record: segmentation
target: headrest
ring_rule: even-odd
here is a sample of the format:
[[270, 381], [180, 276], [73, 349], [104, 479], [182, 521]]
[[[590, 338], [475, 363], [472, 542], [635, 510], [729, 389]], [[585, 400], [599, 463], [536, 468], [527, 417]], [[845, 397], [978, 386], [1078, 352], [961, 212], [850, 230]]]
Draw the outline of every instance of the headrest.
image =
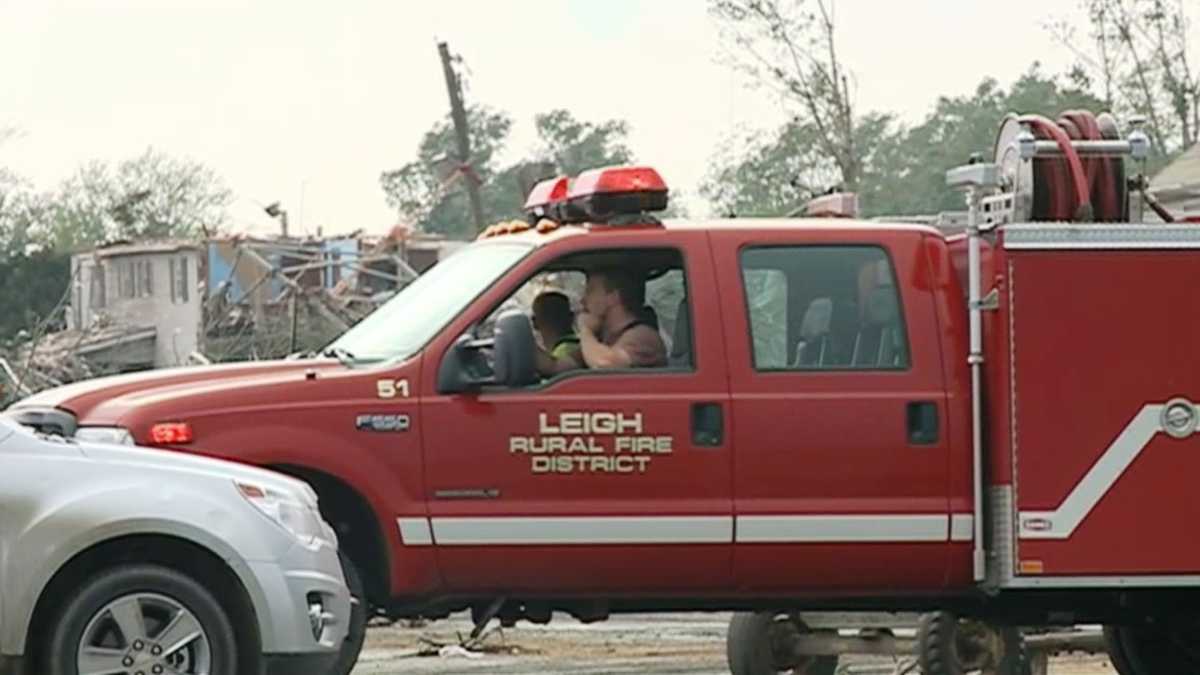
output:
[[893, 287], [893, 281], [886, 259], [864, 264], [860, 269], [858, 277], [858, 303], [861, 320], [868, 320], [867, 308], [876, 289]]
[[691, 349], [690, 320], [688, 303], [686, 298], [680, 301], [676, 315], [671, 347], [669, 357], [672, 362], [689, 357]]
[[824, 297], [813, 300], [806, 311], [800, 327], [800, 337], [807, 340], [830, 333], [833, 311], [833, 302], [831, 298]]
[[895, 289], [890, 287], [881, 287], [875, 289], [868, 297], [864, 315], [866, 322], [873, 325], [884, 325], [895, 322], [900, 314]]

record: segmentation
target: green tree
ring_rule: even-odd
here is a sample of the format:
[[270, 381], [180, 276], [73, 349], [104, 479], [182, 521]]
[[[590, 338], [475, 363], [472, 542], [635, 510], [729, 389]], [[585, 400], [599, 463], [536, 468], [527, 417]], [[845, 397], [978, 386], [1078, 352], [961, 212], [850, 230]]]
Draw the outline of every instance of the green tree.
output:
[[0, 169], [0, 259], [5, 259], [22, 252], [34, 244], [32, 237], [46, 209], [46, 200], [44, 196], [36, 194], [28, 182], [13, 173]]
[[1154, 166], [1165, 164], [1173, 155], [1195, 143], [1200, 135], [1200, 73], [1194, 73], [1189, 59], [1191, 24], [1186, 3], [1167, 0], [1080, 0], [1087, 19], [1083, 33], [1072, 22], [1060, 21], [1050, 25], [1051, 32], [1078, 57], [1073, 73], [1078, 81], [1100, 85], [1107, 108], [1124, 118], [1136, 113], [1145, 116], [1154, 146]]
[[575, 175], [586, 169], [633, 162], [633, 155], [627, 144], [628, 124], [614, 119], [598, 123], [578, 120], [565, 110], [555, 110], [535, 116], [538, 145], [532, 156], [502, 167], [499, 162], [512, 126], [511, 117], [481, 105], [467, 110], [473, 157], [468, 172], [454, 160], [456, 149], [453, 127], [449, 116], [436, 124], [422, 139], [416, 159], [395, 170], [384, 172], [380, 178], [388, 203], [424, 231], [471, 238], [475, 233], [463, 180], [478, 180], [485, 220], [491, 222], [518, 217], [527, 191], [535, 181], [558, 175]]
[[709, 8], [730, 48], [727, 55], [734, 67], [750, 76], [758, 84], [774, 92], [795, 117], [798, 126], [837, 172], [837, 182], [856, 190], [863, 173], [865, 153], [858, 135], [861, 124], [854, 113], [849, 84], [850, 72], [838, 55], [833, 15], [825, 0], [710, 0]]
[[65, 305], [62, 301], [70, 283], [70, 254], [44, 249], [17, 252], [0, 259], [0, 306], [6, 309], [0, 313], [0, 342], [8, 343], [22, 333], [32, 335], [39, 329], [43, 333], [63, 328], [65, 317], [60, 310]]
[[509, 115], [484, 106], [473, 106], [466, 112], [473, 156], [465, 168], [458, 163], [453, 124], [448, 115], [425, 134], [419, 146], [416, 159], [395, 170], [382, 172], [380, 179], [388, 204], [399, 211], [402, 217], [414, 223], [424, 231], [463, 237], [473, 236], [475, 229], [463, 181], [479, 180], [485, 220], [490, 222], [506, 215], [508, 210], [497, 207], [505, 201], [498, 198], [495, 179], [498, 172], [497, 155], [502, 151], [512, 126]]
[[[968, 161], [974, 152], [991, 159], [1001, 122], [1007, 113], [1035, 113], [1053, 117], [1072, 109], [1105, 110], [1101, 100], [1072, 81], [1046, 76], [1036, 63], [1005, 91], [995, 79], [985, 78], [970, 95], [940, 97], [926, 118], [911, 128], [900, 127], [892, 115], [875, 113], [860, 117], [855, 133], [861, 158], [861, 178], [857, 190], [861, 211], [865, 216], [933, 213], [963, 208], [961, 196], [945, 187], [945, 171]], [[744, 151], [720, 154], [701, 191], [721, 212], [742, 215], [783, 215], [793, 211], [814, 194], [838, 185], [839, 170], [813, 140], [818, 132], [808, 125], [794, 120], [760, 141], [751, 136], [741, 143]]]
[[588, 169], [633, 163], [633, 154], [627, 145], [629, 126], [627, 122], [619, 120], [609, 120], [599, 123], [592, 123], [578, 120], [566, 110], [557, 109], [535, 117], [535, 124], [540, 142], [538, 160], [552, 163], [560, 174], [575, 175]]
[[1044, 74], [1036, 62], [1005, 91], [994, 78], [985, 78], [969, 96], [942, 96], [920, 124], [881, 140], [870, 176], [865, 180], [861, 203], [865, 215], [896, 214], [926, 214], [963, 208], [962, 196], [945, 188], [945, 171], [968, 161], [972, 154], [979, 153], [988, 161], [994, 156], [996, 138], [1005, 114], [1043, 114], [1052, 119], [1071, 109], [1105, 110], [1103, 101], [1074, 83]]
[[232, 201], [232, 193], [211, 169], [190, 160], [175, 158], [149, 148], [138, 157], [123, 161], [114, 166], [99, 161], [86, 164], [64, 182], [50, 200], [40, 238], [51, 248], [66, 250], [86, 248], [111, 239], [195, 238], [212, 232], [227, 222], [227, 208]]
[[[701, 192], [721, 214], [745, 217], [787, 215], [801, 207], [808, 199], [829, 189], [845, 187], [841, 181], [843, 175], [835, 161], [828, 157], [816, 140], [821, 133], [813, 124], [794, 118], [771, 134], [749, 133], [729, 144], [721, 151], [701, 186]], [[855, 134], [860, 140], [860, 189], [870, 192], [873, 180], [881, 170], [875, 164], [885, 162], [884, 152], [895, 144], [888, 137], [894, 133], [894, 118], [887, 114], [868, 114], [860, 119]]]

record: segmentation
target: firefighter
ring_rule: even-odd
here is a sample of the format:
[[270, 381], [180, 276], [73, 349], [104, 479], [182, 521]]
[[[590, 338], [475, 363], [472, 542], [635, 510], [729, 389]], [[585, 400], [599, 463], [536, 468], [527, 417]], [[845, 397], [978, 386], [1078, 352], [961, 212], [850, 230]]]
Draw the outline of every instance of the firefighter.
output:
[[577, 316], [576, 325], [581, 347], [577, 358], [555, 359], [542, 350], [538, 355], [538, 369], [544, 375], [551, 375], [582, 367], [597, 369], [620, 368], [662, 367], [667, 364], [667, 351], [661, 336], [652, 321], [648, 319], [641, 302], [644, 292], [643, 281], [626, 269], [606, 268], [589, 271], [582, 304], [584, 310]]
[[579, 363], [577, 355], [580, 350], [580, 341], [574, 330], [575, 316], [567, 296], [557, 290], [540, 293], [534, 300], [532, 306], [532, 325], [539, 335], [547, 354], [554, 360], [573, 359]]

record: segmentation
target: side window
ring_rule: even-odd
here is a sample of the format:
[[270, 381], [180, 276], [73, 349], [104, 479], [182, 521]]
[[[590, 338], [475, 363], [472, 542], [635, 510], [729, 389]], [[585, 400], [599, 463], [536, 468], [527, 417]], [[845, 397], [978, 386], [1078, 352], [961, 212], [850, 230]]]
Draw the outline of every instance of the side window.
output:
[[138, 288], [137, 297], [151, 297], [153, 290], [152, 265], [152, 260], [145, 260], [137, 263], [138, 279]]
[[645, 285], [646, 307], [648, 316], [657, 324], [668, 351], [668, 365], [686, 367], [693, 365], [691, 359], [691, 314], [688, 307], [685, 275], [683, 269], [675, 268], [647, 281]]
[[187, 303], [189, 299], [188, 285], [190, 280], [188, 271], [187, 258], [183, 257], [176, 258], [172, 257], [169, 262], [169, 273], [171, 280], [171, 297], [173, 303]]
[[538, 347], [553, 357], [553, 364], [543, 361], [538, 370], [544, 379], [570, 372], [594, 372], [613, 367], [602, 362], [588, 363], [577, 332], [577, 317], [590, 307], [591, 318], [599, 322], [598, 336], [608, 347], [619, 342], [634, 362], [630, 369], [690, 369], [694, 364], [691, 318], [684, 262], [679, 251], [672, 249], [639, 249], [635, 250], [600, 250], [575, 253], [549, 262], [491, 312], [474, 330], [474, 338], [487, 340], [491, 335], [496, 321], [502, 313], [518, 310], [530, 317]]
[[92, 309], [103, 309], [106, 305], [107, 300], [105, 279], [106, 267], [101, 264], [97, 264], [91, 268], [91, 275], [89, 293], [89, 304]]
[[765, 369], [784, 368], [788, 362], [787, 321], [788, 317], [787, 294], [787, 277], [780, 269], [746, 269], [743, 274], [750, 311], [756, 368]]
[[754, 367], [761, 371], [856, 370], [892, 370], [909, 368], [910, 360], [907, 335], [892, 265], [884, 249], [872, 246], [771, 246], [748, 248], [741, 255], [742, 275], [754, 352]]

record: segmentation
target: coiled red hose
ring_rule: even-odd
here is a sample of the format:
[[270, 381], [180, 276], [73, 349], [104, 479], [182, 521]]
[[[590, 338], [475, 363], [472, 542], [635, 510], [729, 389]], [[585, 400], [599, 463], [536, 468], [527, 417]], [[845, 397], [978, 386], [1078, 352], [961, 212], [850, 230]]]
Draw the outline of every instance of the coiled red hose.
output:
[[[1060, 168], [1061, 164], [1057, 162], [1051, 164], [1046, 177], [1050, 184], [1050, 218], [1057, 220], [1091, 219], [1091, 197], [1088, 176], [1067, 132], [1056, 123], [1040, 115], [1023, 115], [1017, 121], [1028, 125], [1033, 129], [1035, 136], [1052, 139], [1056, 142], [1066, 159], [1066, 172], [1065, 177]], [[1063, 197], [1069, 185], [1074, 185], [1074, 204]]]
[[1104, 140], [1105, 133], [1095, 115], [1088, 111], [1066, 111], [1055, 122], [1038, 115], [1026, 115], [1019, 118], [1020, 122], [1028, 124], [1037, 138], [1054, 140], [1062, 151], [1064, 157], [1060, 159], [1043, 159], [1038, 162], [1035, 177], [1037, 190], [1045, 192], [1045, 212], [1034, 216], [1052, 220], [1110, 222], [1125, 219], [1122, 180], [1116, 163], [1121, 158], [1093, 157], [1082, 160], [1072, 144], [1072, 140]]

